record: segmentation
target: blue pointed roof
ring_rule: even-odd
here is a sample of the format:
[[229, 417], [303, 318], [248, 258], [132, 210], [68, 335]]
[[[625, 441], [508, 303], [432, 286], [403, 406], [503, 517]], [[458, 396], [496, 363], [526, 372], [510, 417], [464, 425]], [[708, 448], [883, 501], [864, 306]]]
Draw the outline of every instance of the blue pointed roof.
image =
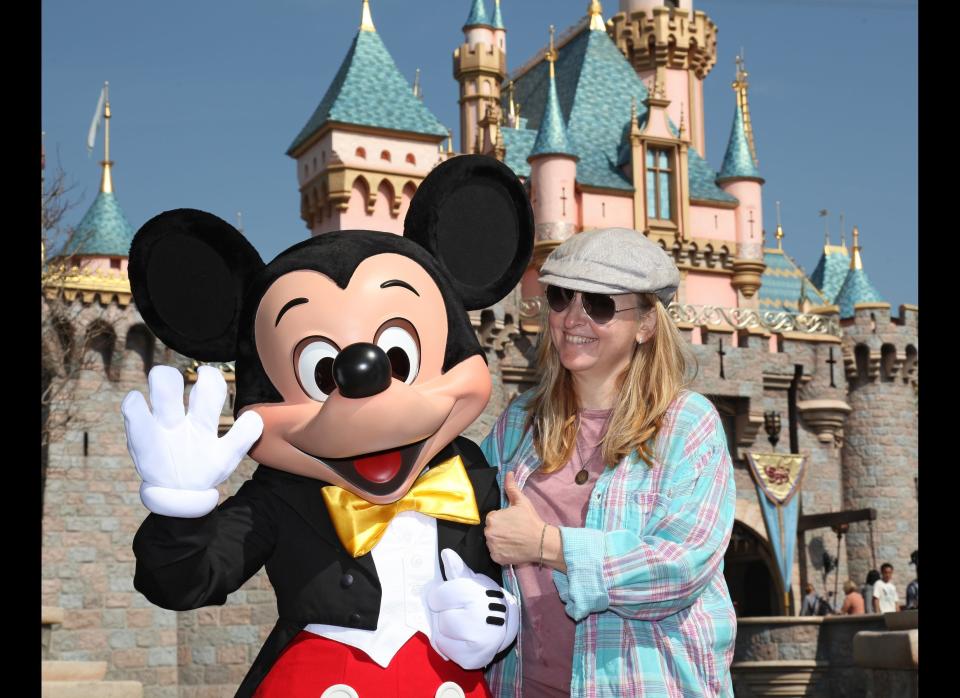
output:
[[743, 115], [739, 102], [736, 107], [731, 133], [718, 181], [737, 178], [745, 178], [762, 179], [750, 150], [745, 130]]
[[495, 2], [495, 7], [492, 22], [492, 26], [497, 29], [505, 29], [501, 13], [499, 2]]
[[547, 155], [568, 155], [576, 157], [567, 137], [566, 130], [557, 95], [555, 78], [551, 77], [549, 82], [548, 95], [534, 145], [528, 157]]
[[869, 280], [863, 268], [854, 268], [849, 270], [842, 286], [833, 303], [839, 306], [841, 320], [854, 316], [854, 305], [858, 303], [883, 302], [882, 298]]
[[[632, 101], [636, 100], [641, 120], [646, 114], [647, 87], [605, 31], [591, 30], [586, 22], [579, 32], [560, 47], [556, 65], [556, 91], [561, 114], [566, 122], [568, 139], [573, 152], [578, 156], [577, 181], [585, 185], [617, 190], [633, 191], [632, 181], [624, 174], [619, 162], [620, 149], [628, 133]], [[515, 101], [521, 104], [523, 113], [529, 116], [528, 128], [538, 131], [549, 95], [549, 64], [543, 59], [514, 79]], [[690, 147], [688, 163], [691, 198], [736, 203], [737, 199], [715, 186], [716, 172]], [[509, 97], [505, 95], [503, 107], [509, 109]], [[512, 160], [508, 146], [507, 163]]]
[[530, 176], [530, 165], [527, 158], [533, 149], [534, 143], [537, 137], [537, 131], [524, 128], [516, 128], [502, 127], [500, 130], [503, 137], [506, 153], [504, 162], [517, 176], [526, 178]]
[[463, 28], [478, 25], [490, 26], [490, 22], [487, 16], [484, 0], [472, 0], [472, 4], [470, 13]]
[[80, 255], [128, 256], [130, 248], [135, 232], [121, 209], [114, 193], [100, 191], [98, 195], [77, 226], [74, 238], [77, 242], [77, 248], [70, 253]]
[[335, 122], [446, 137], [447, 130], [419, 98], [413, 94], [412, 87], [402, 75], [376, 31], [360, 29], [355, 37], [333, 81], [313, 114], [287, 150], [287, 154], [291, 156], [328, 122]]
[[850, 268], [850, 258], [846, 246], [824, 245], [824, 250], [810, 279], [827, 299], [831, 305], [842, 287]]
[[783, 311], [793, 313], [800, 312], [799, 300], [802, 293], [812, 306], [827, 305], [828, 301], [807, 277], [798, 263], [782, 249], [764, 249], [765, 269], [761, 277], [761, 285], [758, 291], [759, 309], [765, 311]]

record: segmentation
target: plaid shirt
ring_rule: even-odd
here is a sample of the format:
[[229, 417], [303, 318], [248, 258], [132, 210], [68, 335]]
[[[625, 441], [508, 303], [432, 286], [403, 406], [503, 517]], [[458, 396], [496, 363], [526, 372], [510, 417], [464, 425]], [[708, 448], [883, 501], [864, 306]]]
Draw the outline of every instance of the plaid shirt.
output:
[[[732, 529], [735, 509], [735, 489], [732, 466], [722, 424], [713, 405], [700, 394], [684, 391], [671, 403], [654, 444], [653, 468], [634, 456], [603, 472], [591, 494], [584, 528], [560, 527], [567, 573], [553, 572], [553, 578], [568, 615], [576, 621], [570, 696], [590, 698], [637, 696], [676, 698], [733, 696], [729, 667], [733, 656], [736, 620], [723, 575], [723, 559]], [[530, 431], [523, 433], [525, 395], [510, 404], [481, 446], [490, 464], [497, 467], [501, 490], [505, 473], [513, 470], [519, 487], [540, 464]], [[524, 639], [519, 635], [513, 650], [487, 673], [493, 696], [519, 698], [523, 695], [518, 656]], [[505, 568], [504, 584], [523, 604], [514, 568]]]

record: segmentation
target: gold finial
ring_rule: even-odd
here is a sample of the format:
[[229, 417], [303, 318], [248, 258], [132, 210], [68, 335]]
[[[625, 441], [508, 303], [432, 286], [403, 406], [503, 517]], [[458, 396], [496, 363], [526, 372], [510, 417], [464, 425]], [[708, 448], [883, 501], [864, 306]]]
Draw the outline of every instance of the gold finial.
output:
[[362, 31], [376, 32], [373, 22], [368, 0], [362, 0], [362, 15], [360, 29]]
[[508, 85], [509, 98], [508, 117], [508, 125], [514, 128], [518, 128], [517, 117], [517, 111], [514, 99], [514, 82], [511, 80]]
[[599, 0], [591, 0], [588, 10], [590, 18], [590, 30], [597, 30], [606, 31], [606, 27], [602, 15], [602, 7]]
[[743, 118], [744, 130], [751, 156], [755, 166], [759, 166], [753, 135], [748, 102], [748, 73], [745, 68], [744, 51], [741, 46], [740, 53], [735, 57], [736, 69], [735, 79], [731, 86], [736, 91], [737, 106], [741, 111]]
[[637, 116], [637, 100], [635, 94], [631, 99], [631, 124], [632, 126], [636, 124]]
[[846, 250], [845, 239], [844, 214], [842, 211], [840, 214], [840, 221], [841, 243], [841, 247]]
[[861, 248], [859, 244], [859, 231], [857, 226], [853, 226], [853, 253], [851, 259], [850, 269], [863, 270], [863, 265], [861, 255]]
[[784, 235], [781, 223], [780, 208], [780, 201], [776, 201], [777, 224], [776, 233], [776, 237], [778, 246], [778, 250], [782, 250], [782, 240]]
[[550, 35], [549, 48], [545, 58], [550, 64], [550, 77], [552, 80], [555, 76], [555, 71], [554, 64], [557, 58], [557, 55], [555, 47], [555, 27], [551, 24], [549, 28]]
[[452, 143], [453, 143], [453, 133], [452, 129], [448, 129], [448, 144], [447, 153], [452, 155], [454, 151]]
[[414, 96], [422, 100], [422, 90], [420, 82], [420, 68], [418, 67], [415, 74], [415, 79], [413, 87], [413, 92]]
[[111, 112], [109, 100], [109, 83], [105, 81], [104, 88], [105, 95], [104, 108], [104, 159], [101, 163], [103, 169], [100, 192], [113, 193], [111, 168], [114, 163], [110, 160], [109, 151], [109, 123], [111, 116]]

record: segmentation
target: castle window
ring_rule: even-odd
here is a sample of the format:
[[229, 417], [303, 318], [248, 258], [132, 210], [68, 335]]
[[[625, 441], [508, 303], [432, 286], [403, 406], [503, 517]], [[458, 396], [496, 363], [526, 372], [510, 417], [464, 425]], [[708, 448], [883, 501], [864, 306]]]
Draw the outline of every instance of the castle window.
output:
[[389, 162], [391, 161], [391, 157], [390, 153], [386, 150], [383, 150], [380, 155], [380, 159]]
[[416, 159], [413, 153], [408, 153], [406, 157], [406, 162], [412, 164], [416, 165]]
[[117, 270], [121, 269], [121, 258], [117, 257], [113, 257], [110, 261], [110, 265], [111, 269]]
[[360, 147], [358, 147], [355, 152], [356, 157], [363, 159], [367, 158], [366, 157], [366, 153], [364, 148]]
[[664, 220], [671, 220], [671, 193], [670, 189], [671, 177], [670, 157], [668, 149], [647, 148], [646, 163], [647, 213], [649, 218]]

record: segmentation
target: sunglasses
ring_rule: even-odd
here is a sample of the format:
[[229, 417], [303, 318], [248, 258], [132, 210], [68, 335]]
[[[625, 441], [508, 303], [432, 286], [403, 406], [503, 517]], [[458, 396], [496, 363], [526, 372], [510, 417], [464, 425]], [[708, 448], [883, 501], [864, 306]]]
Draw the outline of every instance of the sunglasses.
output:
[[[600, 293], [580, 292], [582, 308], [590, 319], [597, 324], [604, 324], [612, 320], [617, 313], [635, 309], [638, 306], [616, 309], [615, 300], [609, 295]], [[546, 289], [546, 297], [549, 305], [552, 310], [559, 313], [567, 309], [578, 292], [549, 284]]]

